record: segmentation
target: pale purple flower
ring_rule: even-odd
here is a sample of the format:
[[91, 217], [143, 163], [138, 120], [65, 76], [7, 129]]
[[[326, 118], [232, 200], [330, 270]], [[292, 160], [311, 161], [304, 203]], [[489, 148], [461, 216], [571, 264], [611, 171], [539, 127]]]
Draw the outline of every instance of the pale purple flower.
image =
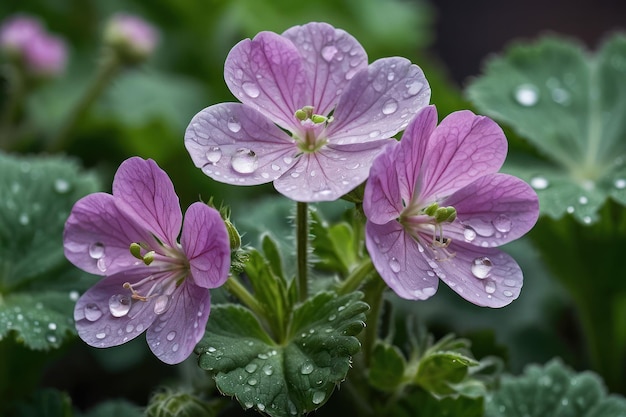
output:
[[142, 61], [151, 55], [156, 47], [159, 38], [158, 31], [150, 24], [140, 17], [125, 13], [119, 13], [112, 16], [106, 26], [104, 36], [106, 43], [118, 49], [123, 56], [133, 61]]
[[[81, 296], [75, 307], [74, 316], [79, 336], [92, 347], [108, 347], [122, 344], [145, 332], [150, 348], [159, 359], [170, 364], [178, 363], [187, 358], [204, 333], [210, 310], [210, 289], [222, 285], [227, 279], [230, 263], [229, 239], [224, 223], [216, 210], [198, 201], [187, 209], [184, 220], [171, 180], [154, 161], [134, 157], [123, 162], [115, 175], [112, 194], [97, 193], [86, 196], [76, 203], [66, 223], [64, 234], [65, 255], [75, 265], [89, 273], [106, 276]], [[180, 232], [180, 243], [176, 240]]]
[[431, 105], [420, 112], [408, 127], [399, 143], [390, 145], [374, 162], [365, 190], [363, 206], [367, 218], [366, 231], [366, 244], [375, 267], [387, 284], [402, 298], [424, 300], [436, 293], [439, 278], [465, 299], [480, 306], [502, 307], [519, 296], [523, 279], [521, 269], [511, 256], [494, 248], [518, 238], [530, 230], [538, 218], [538, 199], [531, 187], [518, 178], [499, 172], [507, 152], [506, 138], [497, 124], [488, 118], [475, 115], [469, 111], [460, 111], [447, 116], [438, 127], [436, 109]]
[[52, 76], [62, 73], [65, 69], [67, 58], [67, 48], [65, 43], [61, 38], [51, 35], [45, 30], [37, 19], [24, 15], [17, 15], [4, 22], [0, 28], [0, 48], [13, 59], [21, 63], [29, 75], [36, 76]]
[[335, 200], [353, 189], [367, 178], [372, 161], [391, 137], [406, 127], [412, 116], [430, 101], [430, 88], [420, 68], [401, 57], [382, 58], [369, 65], [365, 50], [350, 34], [324, 23], [310, 23], [290, 28], [281, 35], [271, 32], [262, 32], [252, 39], [243, 40], [230, 51], [225, 64], [225, 79], [230, 91], [243, 103], [222, 103], [205, 108], [192, 119], [185, 135], [185, 144], [196, 166], [213, 179], [234, 185], [253, 185], [271, 182], [280, 193], [296, 201], [307, 202]]

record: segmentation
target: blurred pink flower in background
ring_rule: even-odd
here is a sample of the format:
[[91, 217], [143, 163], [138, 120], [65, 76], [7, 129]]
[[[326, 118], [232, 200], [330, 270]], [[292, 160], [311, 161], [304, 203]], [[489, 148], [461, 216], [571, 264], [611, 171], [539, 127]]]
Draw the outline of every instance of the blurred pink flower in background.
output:
[[158, 42], [159, 34], [156, 28], [141, 18], [127, 13], [118, 13], [111, 17], [106, 26], [104, 35], [105, 43], [115, 49], [124, 59], [130, 63], [137, 63], [143, 61], [152, 54]]

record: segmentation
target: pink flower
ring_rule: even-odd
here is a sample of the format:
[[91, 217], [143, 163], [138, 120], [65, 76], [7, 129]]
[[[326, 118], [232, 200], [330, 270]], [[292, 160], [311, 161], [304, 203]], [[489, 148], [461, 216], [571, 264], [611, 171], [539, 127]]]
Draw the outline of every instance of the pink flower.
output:
[[[112, 194], [97, 193], [86, 196], [75, 204], [65, 226], [64, 239], [65, 255], [73, 264], [90, 273], [104, 275], [103, 279], [81, 296], [75, 307], [74, 316], [79, 336], [92, 347], [108, 347], [122, 344], [136, 337], [145, 331], [150, 348], [159, 359], [170, 364], [178, 363], [187, 358], [204, 333], [210, 310], [210, 289], [222, 285], [227, 279], [230, 263], [229, 239], [224, 223], [216, 210], [202, 203], [194, 203], [187, 210], [184, 221], [172, 183], [165, 172], [160, 169], [154, 161], [134, 157], [123, 162], [115, 175]], [[180, 244], [176, 239], [181, 232]]]
[[408, 299], [426, 299], [436, 293], [439, 278], [465, 299], [480, 306], [502, 307], [519, 296], [523, 279], [522, 272], [515, 260], [495, 247], [517, 239], [532, 228], [538, 217], [538, 199], [531, 187], [518, 178], [497, 172], [503, 164], [507, 151], [506, 138], [497, 124], [488, 118], [461, 111], [448, 115], [438, 127], [436, 109], [431, 106], [421, 111], [408, 127], [399, 143], [391, 145], [374, 161], [365, 191], [363, 207], [367, 217], [366, 244], [375, 267], [387, 284], [401, 297]]
[[242, 103], [222, 103], [205, 108], [193, 118], [186, 132], [185, 144], [196, 166], [213, 179], [234, 185], [253, 185], [271, 182], [280, 193], [296, 201], [307, 202], [335, 200], [353, 189], [366, 179], [372, 162], [392, 136], [404, 128], [412, 116], [430, 100], [430, 88], [420, 68], [399, 57], [379, 59], [368, 66], [367, 55], [361, 45], [348, 33], [324, 23], [310, 23], [290, 28], [281, 35], [270, 32], [261, 32], [253, 39], [243, 40], [230, 51], [225, 64], [225, 77], [228, 87]]
[[158, 32], [154, 27], [140, 17], [124, 13], [117, 13], [109, 21], [105, 30], [104, 38], [107, 43], [118, 50], [121, 55], [132, 63], [142, 61], [151, 55], [156, 47], [158, 40]]
[[35, 18], [25, 15], [15, 15], [5, 20], [0, 27], [0, 48], [8, 52], [15, 53], [20, 53], [29, 42], [45, 33], [45, 31], [40, 22]]

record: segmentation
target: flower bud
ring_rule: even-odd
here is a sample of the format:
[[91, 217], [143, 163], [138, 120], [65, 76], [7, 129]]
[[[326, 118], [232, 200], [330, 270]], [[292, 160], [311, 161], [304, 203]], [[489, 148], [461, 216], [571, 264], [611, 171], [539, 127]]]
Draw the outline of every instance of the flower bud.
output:
[[156, 46], [158, 39], [158, 33], [154, 27], [139, 17], [128, 14], [121, 13], [113, 16], [109, 21], [105, 29], [104, 36], [104, 40], [105, 44], [112, 48], [124, 62], [131, 65], [140, 63], [149, 57], [153, 52]]

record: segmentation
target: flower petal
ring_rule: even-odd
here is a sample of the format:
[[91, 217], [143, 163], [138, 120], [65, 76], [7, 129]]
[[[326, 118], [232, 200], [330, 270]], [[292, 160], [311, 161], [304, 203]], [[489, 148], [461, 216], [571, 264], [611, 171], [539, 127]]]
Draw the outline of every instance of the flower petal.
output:
[[289, 130], [298, 126], [295, 111], [312, 103], [307, 103], [306, 91], [309, 81], [299, 52], [291, 41], [273, 32], [261, 32], [252, 39], [245, 39], [234, 46], [226, 58], [225, 67], [225, 80], [230, 90], [241, 102], [261, 111], [274, 122]]
[[115, 175], [112, 188], [114, 197], [118, 198], [128, 205], [134, 213], [133, 218], [147, 230], [171, 247], [175, 247], [177, 238], [182, 224], [182, 215], [178, 197], [175, 192], [173, 184], [167, 174], [152, 160], [147, 160], [137, 157], [133, 157], [124, 161], [118, 169]]
[[475, 180], [480, 176], [497, 172], [503, 164], [507, 151], [507, 141], [501, 128], [489, 118], [475, 115], [469, 111], [458, 111], [446, 117], [434, 131], [430, 138], [426, 153], [428, 160], [423, 161], [420, 197], [421, 201], [436, 201], [442, 199]]
[[172, 295], [168, 309], [157, 318], [146, 334], [148, 344], [153, 353], [162, 361], [169, 364], [176, 364], [182, 362], [192, 353], [195, 346], [203, 336], [210, 311], [210, 294], [208, 289], [199, 287], [187, 280]]
[[289, 169], [295, 162], [293, 156], [299, 151], [292, 139], [267, 118], [251, 107], [237, 103], [223, 103], [206, 108], [194, 116], [185, 132], [185, 145], [196, 167], [201, 168], [205, 174], [217, 181], [237, 185], [255, 185], [273, 181]]
[[368, 66], [368, 58], [366, 52], [357, 40], [345, 31], [337, 29], [326, 23], [313, 22], [300, 26], [296, 26], [287, 30], [281, 35], [292, 41], [302, 56], [304, 67], [308, 76], [308, 86], [307, 97], [310, 101], [308, 104], [313, 106], [316, 114], [327, 115], [335, 108], [339, 96], [346, 86], [351, 77], [358, 71]]
[[227, 279], [230, 266], [230, 246], [228, 233], [225, 224], [217, 210], [202, 203], [197, 202], [191, 205], [186, 212], [181, 238], [181, 244], [189, 262], [194, 283], [200, 287], [207, 288], [214, 288], [222, 285]]
[[128, 214], [133, 210], [123, 210], [124, 205], [117, 204], [116, 198], [109, 194], [103, 193], [94, 193], [82, 198], [75, 204], [65, 225], [64, 234], [64, 249], [65, 255], [73, 264], [89, 273], [101, 275], [111, 275], [135, 265], [139, 261], [131, 255], [129, 248], [132, 242], [150, 242], [153, 238], [136, 220], [136, 216]]
[[539, 210], [538, 198], [536, 192], [526, 183], [520, 179], [509, 175], [498, 173], [484, 176], [459, 190], [441, 203], [445, 206], [453, 206], [457, 211], [457, 221], [446, 226], [445, 232], [447, 237], [470, 243], [477, 246], [498, 246], [519, 238], [530, 230], [537, 221]]
[[355, 74], [341, 96], [333, 115], [334, 121], [328, 125], [327, 134], [330, 142], [336, 144], [343, 144], [377, 140], [391, 137], [406, 127], [415, 113], [429, 103], [430, 97], [430, 87], [421, 69], [404, 58], [394, 57], [380, 59], [374, 62], [365, 70], [361, 70]]
[[387, 285], [399, 296], [406, 299], [421, 300], [427, 299], [436, 293], [438, 285], [438, 279], [432, 268], [422, 254], [424, 249], [409, 235], [405, 232], [401, 225], [395, 221], [380, 225], [367, 221], [366, 226], [366, 245], [374, 266]]
[[523, 275], [519, 266], [511, 256], [499, 250], [491, 248], [480, 248], [464, 243], [453, 242], [448, 248], [450, 252], [455, 254], [453, 258], [439, 262], [439, 266], [445, 273], [440, 275], [443, 281], [462, 297], [476, 305], [495, 308], [506, 306], [519, 296], [523, 282]]
[[392, 139], [359, 144], [327, 146], [314, 153], [306, 153], [301, 156], [293, 168], [275, 181], [274, 185], [277, 191], [293, 200], [303, 202], [315, 202], [336, 200], [356, 187], [368, 178], [370, 168], [373, 160]]
[[370, 176], [366, 185], [363, 204], [364, 211], [369, 220], [378, 224], [383, 224], [398, 217], [405, 205], [411, 201], [419, 174], [429, 136], [435, 128], [437, 121], [437, 114], [434, 106], [428, 106], [418, 112], [405, 131], [400, 142], [385, 149], [384, 153], [375, 160], [370, 171]]
[[150, 274], [145, 267], [105, 277], [84, 293], [77, 302], [74, 311], [74, 317], [76, 324], [76, 328], [81, 339], [91, 346], [103, 348], [120, 345], [136, 337], [145, 331], [152, 323], [156, 317], [154, 310], [154, 299], [149, 299], [145, 301], [132, 300], [130, 309], [127, 314], [119, 317], [112, 315], [109, 305], [111, 298], [118, 295], [130, 297], [130, 291], [122, 287], [125, 282], [135, 282]]

